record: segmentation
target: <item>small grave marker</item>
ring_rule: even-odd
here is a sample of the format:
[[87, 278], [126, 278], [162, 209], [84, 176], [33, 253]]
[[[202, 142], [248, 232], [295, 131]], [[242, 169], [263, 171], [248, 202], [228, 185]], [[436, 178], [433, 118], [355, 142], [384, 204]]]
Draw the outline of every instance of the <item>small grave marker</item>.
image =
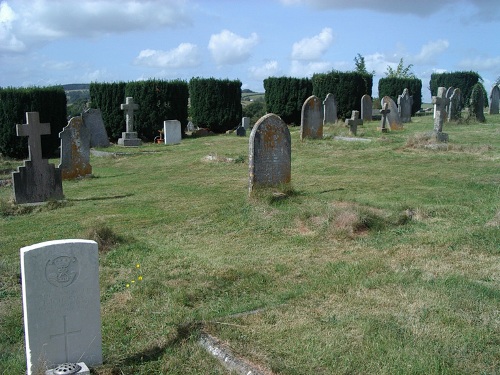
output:
[[372, 119], [372, 105], [373, 107], [372, 98], [367, 94], [366, 94], [362, 96], [361, 101], [361, 119], [364, 121], [371, 121]]
[[381, 120], [381, 125], [379, 129], [381, 132], [385, 133], [388, 131], [387, 124], [387, 115], [392, 111], [388, 108], [388, 104], [387, 102], [383, 104], [383, 109], [380, 110], [380, 113], [382, 117]]
[[352, 111], [351, 119], [349, 119], [345, 120], [345, 126], [347, 126], [351, 135], [356, 135], [357, 131], [357, 127], [363, 124], [363, 120], [359, 118], [359, 111], [355, 110]]

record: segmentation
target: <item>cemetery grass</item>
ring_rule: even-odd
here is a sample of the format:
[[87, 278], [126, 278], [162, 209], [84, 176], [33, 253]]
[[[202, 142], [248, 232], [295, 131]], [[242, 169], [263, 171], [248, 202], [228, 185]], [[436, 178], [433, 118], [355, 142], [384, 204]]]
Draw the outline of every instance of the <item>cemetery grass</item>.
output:
[[[0, 367], [4, 374], [22, 374], [25, 370], [21, 298], [19, 248], [43, 241], [67, 238], [91, 238], [100, 242], [100, 274], [104, 365], [91, 371], [95, 374], [224, 374], [228, 372], [197, 343], [202, 334], [213, 335], [251, 364], [276, 374], [408, 374], [492, 374], [500, 372], [498, 350], [500, 343], [500, 116], [487, 116], [487, 124], [444, 124], [451, 142], [442, 148], [431, 149], [425, 133], [432, 129], [432, 116], [416, 117], [403, 131], [380, 134], [375, 121], [358, 129], [358, 137], [372, 138], [370, 143], [336, 141], [332, 136], [348, 134], [343, 126], [326, 126], [325, 139], [299, 141], [299, 128], [292, 128], [292, 184], [278, 191], [262, 191], [248, 198], [248, 138], [224, 135], [184, 140], [176, 146], [151, 145], [128, 149], [113, 147], [104, 150], [121, 153], [111, 157], [92, 157], [93, 178], [64, 182], [65, 202], [21, 210], [11, 203], [12, 187], [4, 183], [0, 188]], [[2, 179], [7, 179], [13, 164], [12, 160], [1, 160]]]

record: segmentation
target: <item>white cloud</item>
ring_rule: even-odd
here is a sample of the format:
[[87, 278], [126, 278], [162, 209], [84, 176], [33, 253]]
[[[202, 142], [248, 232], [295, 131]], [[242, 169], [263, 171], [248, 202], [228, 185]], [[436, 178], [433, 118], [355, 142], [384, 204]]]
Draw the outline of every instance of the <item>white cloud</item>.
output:
[[440, 40], [432, 41], [422, 46], [420, 53], [418, 55], [414, 56], [412, 60], [416, 63], [424, 64], [429, 63], [435, 62], [434, 61], [435, 56], [445, 51], [449, 46], [449, 41], [442, 39], [438, 39]]
[[333, 34], [331, 28], [324, 28], [319, 34], [310, 38], [305, 38], [293, 44], [292, 49], [292, 60], [299, 60], [310, 61], [319, 60], [326, 51], [333, 41]]
[[253, 33], [247, 38], [242, 37], [228, 30], [223, 30], [218, 34], [212, 34], [209, 41], [208, 48], [211, 52], [213, 58], [218, 65], [235, 64], [241, 63], [245, 61], [250, 57], [252, 48], [258, 44], [259, 39], [256, 33]]
[[458, 63], [460, 68], [468, 70], [479, 71], [483, 70], [496, 72], [498, 73], [500, 65], [500, 56], [496, 57], [492, 57], [488, 58], [482, 57], [477, 57], [464, 59]]
[[198, 46], [190, 43], [182, 43], [177, 47], [168, 51], [156, 50], [148, 49], [140, 51], [139, 55], [135, 58], [135, 64], [152, 67], [169, 68], [186, 68], [199, 66], [201, 62]]
[[316, 73], [322, 73], [330, 71], [332, 66], [330, 62], [304, 62], [296, 60], [293, 60], [291, 65], [290, 72], [291, 77], [310, 77]]
[[278, 62], [275, 60], [274, 60], [266, 62], [263, 66], [257, 67], [253, 67], [255, 66], [250, 67], [249, 70], [252, 76], [257, 79], [264, 79], [268, 77], [277, 75], [279, 71], [279, 69]]
[[11, 7], [5, 1], [0, 4], [0, 51], [7, 51], [18, 52], [24, 50], [25, 46], [23, 42], [19, 41], [12, 31], [13, 24], [18, 17]]

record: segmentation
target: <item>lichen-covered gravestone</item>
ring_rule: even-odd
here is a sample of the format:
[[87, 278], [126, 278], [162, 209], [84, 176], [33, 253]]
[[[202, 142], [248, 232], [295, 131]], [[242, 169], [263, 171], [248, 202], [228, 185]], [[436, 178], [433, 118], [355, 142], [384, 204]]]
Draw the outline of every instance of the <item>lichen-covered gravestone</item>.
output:
[[393, 130], [402, 130], [403, 128], [402, 122], [396, 104], [390, 96], [384, 96], [381, 101], [382, 108], [384, 108], [384, 104], [387, 103], [389, 111], [386, 115], [387, 121], [387, 128], [392, 131]]
[[81, 117], [72, 117], [67, 126], [59, 133], [59, 137], [61, 140], [61, 162], [58, 167], [62, 170], [62, 175], [63, 179], [72, 179], [87, 176], [92, 174], [92, 168], [90, 164], [90, 134], [83, 122]]
[[300, 135], [301, 139], [309, 138], [316, 139], [322, 139], [323, 135], [323, 112], [322, 103], [319, 98], [313, 95], [306, 99], [302, 106], [301, 119], [301, 128]]
[[367, 94], [366, 94], [362, 96], [361, 101], [361, 119], [364, 121], [371, 121], [372, 119], [372, 105], [373, 107], [372, 98]]
[[261, 187], [272, 187], [290, 183], [291, 177], [291, 137], [288, 128], [279, 116], [272, 114], [267, 114], [259, 119], [254, 126], [249, 139], [249, 195], [255, 189]]
[[170, 145], [177, 144], [181, 143], [182, 137], [182, 135], [181, 124], [179, 120], [167, 120], [165, 121], [164, 122], [164, 144], [166, 145]]
[[448, 108], [449, 108], [448, 113], [448, 121], [453, 121], [459, 119], [461, 116], [461, 91], [459, 88], [455, 88], [450, 98], [450, 102]]
[[56, 367], [58, 364], [83, 362], [90, 366], [102, 365], [102, 348], [98, 254], [98, 245], [95, 241], [70, 239], [45, 242], [20, 248], [23, 307], [25, 339], [28, 375], [41, 374], [43, 370]]
[[16, 203], [20, 204], [44, 202], [52, 199], [57, 200], [63, 199], [62, 177], [61, 170], [53, 165], [48, 163], [48, 160], [42, 158], [42, 154], [41, 135], [50, 134], [50, 123], [40, 123], [38, 112], [26, 112], [26, 124], [16, 124], [17, 136], [28, 136], [29, 159], [24, 161], [24, 166], [20, 166], [17, 171], [12, 173], [14, 194]]
[[133, 97], [126, 97], [126, 104], [121, 104], [121, 110], [125, 110], [126, 122], [126, 132], [122, 132], [122, 137], [118, 139], [118, 144], [123, 146], [132, 147], [141, 146], [142, 142], [137, 136], [137, 132], [134, 131], [134, 111], [139, 109], [139, 105], [133, 102]]
[[411, 122], [412, 107], [413, 101], [413, 97], [409, 95], [409, 91], [406, 87], [403, 91], [402, 95], [398, 95], [398, 110], [402, 123], [407, 123]]
[[489, 114], [499, 114], [499, 109], [500, 93], [500, 89], [496, 84], [492, 89], [490, 95], [490, 101]]
[[328, 123], [332, 123], [332, 124], [336, 123], [337, 119], [337, 105], [333, 94], [329, 93], [328, 93], [324, 101], [323, 102], [323, 113], [324, 111], [323, 125], [326, 125]]
[[90, 134], [90, 147], [109, 147], [109, 140], [104, 123], [100, 109], [88, 109], [82, 113], [83, 124], [85, 125], [88, 130]]
[[446, 107], [448, 106], [449, 100], [446, 96], [446, 87], [439, 87], [438, 89], [437, 96], [432, 96], [432, 102], [434, 105], [435, 112], [434, 113], [434, 135], [437, 141], [442, 142], [448, 142], [448, 134], [442, 132], [443, 123], [447, 116], [446, 111]]

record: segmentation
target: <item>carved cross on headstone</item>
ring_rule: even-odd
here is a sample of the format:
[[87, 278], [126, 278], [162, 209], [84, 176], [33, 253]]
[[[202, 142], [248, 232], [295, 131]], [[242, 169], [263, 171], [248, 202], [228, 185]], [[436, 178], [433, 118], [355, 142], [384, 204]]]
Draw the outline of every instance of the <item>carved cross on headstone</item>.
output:
[[79, 330], [69, 331], [67, 327], [67, 317], [65, 314], [63, 317], [63, 333], [53, 334], [50, 335], [50, 339], [52, 339], [56, 337], [61, 337], [61, 335], [64, 339], [65, 363], [69, 361], [68, 350], [69, 345], [68, 344], [68, 335], [81, 333], [81, 329]]
[[381, 125], [381, 131], [383, 132], [387, 132], [386, 122], [387, 118], [387, 114], [391, 112], [390, 108], [389, 110], [388, 107], [388, 102], [384, 103], [384, 107], [378, 112], [380, 112], [382, 116]]
[[432, 104], [435, 104], [434, 128], [434, 133], [441, 133], [442, 131], [443, 123], [446, 117], [447, 117], [446, 112], [446, 107], [449, 103], [450, 99], [446, 97], [446, 87], [439, 87], [437, 95], [432, 97]]
[[42, 160], [42, 156], [41, 135], [45, 135], [50, 134], [50, 123], [40, 123], [39, 118], [39, 112], [26, 112], [26, 124], [16, 124], [16, 130], [17, 136], [29, 136], [28, 140], [29, 160], [34, 164], [38, 164]]
[[125, 110], [126, 118], [126, 132], [134, 132], [134, 121], [133, 114], [134, 110], [135, 110], [139, 109], [139, 105], [133, 101], [133, 97], [128, 97], [126, 98], [126, 102], [125, 104], [121, 104], [121, 110]]

